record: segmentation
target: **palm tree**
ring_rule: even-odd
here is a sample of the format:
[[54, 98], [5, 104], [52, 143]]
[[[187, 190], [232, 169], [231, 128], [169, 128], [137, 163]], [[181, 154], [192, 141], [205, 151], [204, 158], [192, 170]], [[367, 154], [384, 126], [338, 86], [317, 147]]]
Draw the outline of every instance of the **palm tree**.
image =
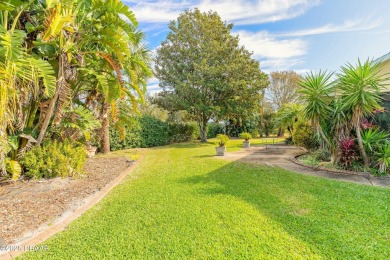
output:
[[333, 73], [321, 72], [316, 73], [310, 72], [299, 82], [301, 88], [300, 92], [302, 95], [302, 99], [305, 103], [304, 113], [307, 118], [312, 121], [314, 126], [330, 149], [332, 148], [332, 144], [327, 137], [322, 129], [321, 122], [329, 119], [332, 111], [331, 108], [330, 103], [332, 100], [331, 94], [333, 93], [334, 89], [333, 87], [334, 85], [331, 79]]
[[374, 64], [371, 60], [366, 60], [363, 64], [359, 59], [357, 65], [352, 65], [349, 63], [345, 66], [341, 67], [342, 72], [338, 76], [338, 83], [342, 93], [342, 106], [344, 111], [349, 111], [351, 114], [351, 123], [356, 132], [359, 149], [364, 162], [364, 167], [369, 168], [369, 160], [364, 147], [361, 134], [361, 125], [360, 123], [362, 118], [373, 114], [374, 109], [380, 108], [380, 103], [382, 99], [380, 92], [380, 90], [385, 86], [384, 81], [388, 79], [380, 75], [380, 69], [378, 64]]
[[303, 106], [300, 104], [293, 103], [289, 103], [282, 106], [282, 108], [277, 112], [275, 120], [275, 125], [277, 128], [286, 129], [289, 131], [290, 135], [292, 135], [294, 124], [295, 123], [302, 117]]

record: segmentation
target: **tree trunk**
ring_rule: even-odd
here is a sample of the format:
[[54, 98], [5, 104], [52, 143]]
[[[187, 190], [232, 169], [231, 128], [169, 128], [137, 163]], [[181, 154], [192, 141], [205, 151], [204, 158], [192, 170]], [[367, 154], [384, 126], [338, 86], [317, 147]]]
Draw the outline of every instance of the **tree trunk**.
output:
[[329, 150], [333, 149], [332, 148], [332, 146], [330, 142], [327, 137], [326, 137], [320, 124], [318, 122], [317, 129], [319, 132], [321, 136], [324, 140], [325, 142], [328, 146]]
[[359, 119], [355, 126], [356, 133], [358, 142], [359, 149], [363, 158], [364, 164], [364, 168], [367, 169], [369, 168], [369, 161], [363, 145], [360, 129], [360, 122]]
[[39, 146], [42, 142], [43, 139], [45, 135], [51, 119], [53, 115], [55, 106], [59, 96], [59, 93], [61, 89], [61, 85], [65, 80], [63, 74], [63, 58], [64, 53], [59, 56], [59, 64], [58, 77], [56, 89], [54, 97], [51, 100], [44, 120], [37, 140], [36, 146]]
[[[278, 133], [278, 137], [283, 137], [284, 133], [283, 129], [281, 128], [279, 128]], [[269, 135], [270, 134], [266, 135], [269, 136]]]
[[110, 145], [109, 126], [109, 120], [108, 111], [109, 105], [108, 103], [104, 103], [103, 105], [102, 112], [102, 119], [101, 138], [101, 145], [102, 153], [109, 153], [110, 151]]
[[201, 142], [203, 143], [207, 142], [207, 125], [208, 119], [203, 116], [202, 116], [200, 121], [198, 121], [198, 124], [200, 132], [201, 138]]

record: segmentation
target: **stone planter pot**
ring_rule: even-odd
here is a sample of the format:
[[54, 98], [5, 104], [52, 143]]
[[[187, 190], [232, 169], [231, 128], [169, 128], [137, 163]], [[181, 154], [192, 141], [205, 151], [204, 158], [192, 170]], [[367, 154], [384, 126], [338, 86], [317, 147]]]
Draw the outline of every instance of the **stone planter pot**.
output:
[[87, 153], [87, 157], [89, 158], [93, 158], [95, 156], [97, 149], [97, 147], [90, 146], [92, 147], [87, 147], [86, 149]]
[[218, 146], [220, 147], [216, 147], [216, 152], [217, 156], [224, 156], [226, 149], [226, 147], [224, 146]]
[[243, 146], [245, 148], [250, 148], [250, 142], [248, 141], [244, 141]]

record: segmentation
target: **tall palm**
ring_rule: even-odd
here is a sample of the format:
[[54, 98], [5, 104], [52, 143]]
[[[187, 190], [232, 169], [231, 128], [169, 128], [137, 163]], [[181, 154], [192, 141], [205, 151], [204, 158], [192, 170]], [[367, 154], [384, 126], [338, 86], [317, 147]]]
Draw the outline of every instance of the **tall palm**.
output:
[[301, 88], [300, 92], [302, 95], [302, 99], [305, 104], [304, 113], [307, 118], [312, 121], [314, 126], [321, 136], [327, 145], [330, 150], [332, 145], [328, 138], [325, 134], [320, 123], [330, 118], [331, 110], [330, 103], [333, 99], [330, 95], [334, 94], [334, 85], [331, 79], [333, 74], [321, 71], [317, 73], [309, 72], [299, 83]]
[[367, 59], [363, 64], [359, 59], [358, 62], [355, 66], [349, 63], [345, 66], [341, 67], [341, 72], [338, 76], [338, 82], [339, 86], [342, 91], [342, 106], [345, 111], [349, 111], [351, 114], [351, 123], [356, 132], [360, 152], [363, 159], [365, 168], [369, 168], [369, 160], [363, 145], [361, 134], [361, 118], [372, 115], [375, 109], [380, 108], [380, 103], [382, 99], [380, 91], [385, 85], [386, 78], [381, 75], [379, 65]]

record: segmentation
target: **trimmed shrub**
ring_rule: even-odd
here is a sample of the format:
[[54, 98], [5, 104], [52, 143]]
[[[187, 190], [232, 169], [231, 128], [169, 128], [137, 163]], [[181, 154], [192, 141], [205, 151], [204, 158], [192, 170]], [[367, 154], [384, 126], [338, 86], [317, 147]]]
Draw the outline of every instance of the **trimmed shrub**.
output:
[[142, 148], [149, 147], [161, 146], [165, 145], [169, 143], [169, 138], [168, 133], [169, 125], [165, 122], [153, 117], [148, 116], [144, 116], [139, 119], [140, 121], [140, 126], [141, 130], [140, 135], [140, 145]]
[[86, 151], [84, 146], [77, 145], [66, 140], [63, 142], [58, 142], [54, 140], [43, 144], [42, 146], [33, 148], [25, 154], [21, 162], [25, 170], [25, 175], [35, 179], [56, 177], [60, 176], [64, 178], [68, 176], [74, 176], [77, 174], [82, 174], [84, 163], [86, 159]]
[[162, 121], [154, 117], [148, 116], [144, 116], [135, 120], [135, 123], [126, 127], [126, 133], [124, 141], [120, 141], [118, 130], [114, 129], [115, 128], [110, 129], [110, 137], [111, 151], [140, 147], [144, 148], [148, 147], [163, 146], [172, 143], [184, 142], [193, 140], [199, 138], [199, 131], [196, 124], [171, 124]]
[[292, 140], [294, 144], [300, 146], [304, 147], [309, 150], [312, 150], [318, 147], [318, 142], [315, 137], [315, 135], [311, 126], [305, 122], [298, 121], [294, 126], [294, 130], [292, 134]]
[[135, 124], [126, 126], [126, 134], [124, 140], [122, 141], [121, 142], [119, 132], [117, 129], [111, 128], [110, 131], [110, 142], [111, 150], [115, 151], [118, 150], [128, 149], [132, 148], [141, 147], [141, 127], [139, 122], [138, 120]]

